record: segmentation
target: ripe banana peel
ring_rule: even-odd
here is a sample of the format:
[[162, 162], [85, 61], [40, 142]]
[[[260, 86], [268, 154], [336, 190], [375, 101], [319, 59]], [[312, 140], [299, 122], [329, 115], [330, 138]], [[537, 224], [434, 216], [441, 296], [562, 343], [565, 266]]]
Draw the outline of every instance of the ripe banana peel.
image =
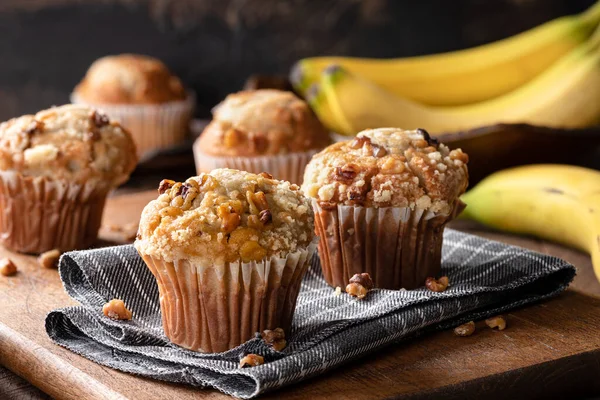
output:
[[492, 174], [460, 198], [468, 205], [460, 217], [475, 220], [496, 229], [519, 234], [528, 234], [574, 247], [591, 255], [596, 276], [600, 281], [600, 171], [575, 166], [547, 164], [517, 167]]
[[329, 66], [333, 64], [339, 65], [350, 72], [374, 82], [394, 94], [426, 105], [447, 106], [463, 105], [487, 100], [507, 93], [525, 84], [547, 69], [553, 63], [587, 40], [600, 22], [600, 1], [583, 13], [575, 16], [561, 17], [525, 32], [497, 42], [465, 50], [426, 56], [391, 59], [374, 59], [343, 57], [317, 57], [300, 60], [293, 68], [290, 78], [296, 90], [306, 96], [309, 87], [320, 80], [321, 73]]
[[[446, 107], [427, 106], [395, 95], [373, 83], [339, 66], [328, 67], [322, 74], [319, 88], [327, 99], [313, 102], [315, 111], [319, 116], [329, 112], [341, 134], [353, 135], [364, 129], [386, 126], [398, 126], [408, 130], [426, 126], [428, 131], [439, 134], [499, 123], [526, 123], [543, 126], [566, 128], [586, 127], [600, 122], [600, 48], [600, 27], [592, 37], [555, 63], [543, 73], [525, 85], [509, 93], [494, 99], [466, 106]], [[326, 102], [328, 111], [320, 108]]]

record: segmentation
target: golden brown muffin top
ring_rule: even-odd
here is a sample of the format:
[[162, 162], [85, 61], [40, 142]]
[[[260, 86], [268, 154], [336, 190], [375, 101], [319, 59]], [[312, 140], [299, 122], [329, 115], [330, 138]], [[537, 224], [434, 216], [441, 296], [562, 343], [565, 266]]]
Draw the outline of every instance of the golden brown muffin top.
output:
[[58, 179], [63, 179], [80, 183], [95, 182], [111, 187], [117, 186], [127, 180], [137, 162], [135, 146], [128, 132], [101, 112], [87, 106], [77, 105], [65, 105], [41, 111], [34, 115], [25, 115], [0, 124], [0, 170], [17, 171], [27, 176], [42, 176]]
[[290, 92], [268, 89], [252, 91], [243, 91], [230, 95], [213, 110], [213, 120], [205, 129], [198, 140], [197, 146], [203, 153], [215, 156], [254, 156], [284, 154], [323, 148], [330, 143], [328, 132], [314, 115], [306, 103]]
[[285, 257], [288, 253], [307, 248], [314, 238], [313, 213], [308, 199], [303, 195], [298, 186], [285, 181], [276, 180], [266, 173], [256, 174], [230, 169], [216, 169], [209, 173], [190, 178], [183, 183], [163, 180], [159, 187], [159, 196], [146, 206], [142, 214], [138, 235], [135, 245], [139, 252], [168, 261], [187, 259], [201, 264], [222, 265], [226, 262], [245, 261], [258, 261], [276, 256]]
[[360, 132], [354, 140], [335, 143], [314, 156], [305, 171], [303, 189], [307, 195], [317, 200], [322, 207], [327, 208], [339, 204], [372, 207], [406, 207], [426, 209], [436, 212], [449, 213], [455, 200], [465, 191], [468, 183], [467, 156], [461, 149], [451, 150], [446, 146], [437, 142], [424, 130], [405, 131], [397, 128], [380, 128]]
[[179, 78], [171, 74], [167, 67], [160, 61], [152, 57], [133, 54], [121, 54], [123, 55], [108, 56], [98, 59], [91, 65], [82, 81], [75, 87], [75, 94], [83, 101], [95, 104], [153, 104], [184, 100], [186, 96], [185, 90]]

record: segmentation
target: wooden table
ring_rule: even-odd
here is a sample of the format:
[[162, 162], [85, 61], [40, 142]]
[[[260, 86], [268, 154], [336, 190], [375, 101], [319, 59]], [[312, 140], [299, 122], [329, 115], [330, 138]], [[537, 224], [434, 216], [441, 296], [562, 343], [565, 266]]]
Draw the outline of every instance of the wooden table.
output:
[[[566, 258], [580, 269], [572, 289], [555, 299], [512, 312], [507, 315], [509, 328], [501, 332], [481, 328], [475, 335], [465, 338], [455, 337], [451, 331], [440, 332], [396, 345], [348, 364], [321, 376], [267, 395], [262, 398], [325, 399], [385, 398], [403, 396], [410, 398], [491, 398], [592, 395], [600, 393], [600, 334], [600, 299], [590, 295], [600, 293], [600, 286], [593, 276], [590, 260], [586, 255], [555, 245], [532, 239], [514, 237], [486, 231], [476, 225], [460, 222], [453, 227]], [[17, 276], [0, 280], [0, 363], [53, 397], [69, 399], [99, 398], [104, 399], [142, 398], [153, 399], [220, 399], [228, 397], [213, 390], [201, 390], [186, 386], [167, 384], [122, 373], [94, 363], [51, 343], [45, 332], [43, 322], [47, 311], [74, 303], [63, 290], [55, 270], [45, 270], [37, 266], [32, 257], [13, 254], [0, 248], [0, 257], [9, 256], [18, 264], [20, 272]], [[144, 204], [156, 195], [153, 191], [115, 197], [109, 200], [105, 215], [105, 226], [135, 222]], [[0, 371], [0, 398], [10, 399], [11, 394], [27, 392], [24, 398], [42, 398], [43, 394]], [[118, 241], [121, 233], [103, 229], [102, 238]], [[11, 383], [3, 386], [3, 379]]]

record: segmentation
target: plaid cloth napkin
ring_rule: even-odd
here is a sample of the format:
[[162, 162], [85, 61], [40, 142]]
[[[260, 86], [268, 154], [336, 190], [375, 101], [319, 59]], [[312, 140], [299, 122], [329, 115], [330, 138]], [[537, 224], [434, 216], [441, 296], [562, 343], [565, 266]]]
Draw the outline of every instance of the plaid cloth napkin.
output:
[[[162, 331], [157, 287], [153, 277], [131, 245], [67, 253], [61, 259], [60, 272], [66, 291], [82, 305], [52, 311], [46, 318], [47, 333], [54, 342], [93, 361], [119, 370], [166, 381], [216, 388], [228, 394], [242, 398], [252, 398], [264, 392], [311, 377], [390, 344], [427, 331], [447, 328], [472, 320], [476, 320], [555, 295], [566, 288], [575, 275], [575, 267], [559, 259], [452, 230], [446, 230], [443, 251], [443, 273], [449, 276], [451, 285], [446, 291], [437, 293], [422, 289], [406, 291], [374, 290], [363, 300], [357, 300], [344, 293], [338, 296], [324, 281], [317, 261], [309, 270], [303, 282], [288, 346], [281, 354], [265, 346], [259, 336], [225, 353], [203, 354], [185, 350], [168, 342]], [[103, 316], [101, 309], [104, 303], [113, 298], [122, 298], [133, 312], [132, 321], [113, 321]], [[265, 364], [257, 367], [238, 369], [240, 357], [248, 353], [256, 353], [265, 356]]]

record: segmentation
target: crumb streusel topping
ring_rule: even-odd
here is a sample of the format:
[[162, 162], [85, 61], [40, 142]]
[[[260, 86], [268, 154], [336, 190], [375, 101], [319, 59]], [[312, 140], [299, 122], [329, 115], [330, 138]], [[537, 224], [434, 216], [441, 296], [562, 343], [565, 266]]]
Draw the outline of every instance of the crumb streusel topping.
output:
[[184, 259], [203, 264], [222, 265], [227, 262], [244, 261], [258, 261], [275, 256], [284, 256], [294, 251], [307, 248], [314, 238], [313, 214], [310, 202], [302, 193], [297, 185], [274, 179], [266, 173], [256, 174], [230, 169], [216, 169], [209, 173], [189, 178], [184, 183], [163, 180], [160, 185], [158, 198], [147, 205], [142, 214], [138, 235], [135, 245], [140, 253], [163, 259], [168, 262]]
[[129, 133], [116, 122], [111, 120], [103, 113], [87, 106], [77, 105], [65, 105], [41, 111], [34, 115], [25, 115], [0, 124], [0, 170], [13, 170], [28, 176], [41, 176], [84, 183], [93, 181], [110, 186], [117, 186], [127, 180], [137, 162], [134, 144]]
[[317, 200], [322, 207], [329, 208], [339, 204], [373, 207], [405, 207], [426, 209], [436, 212], [447, 213], [451, 211], [454, 202], [466, 189], [468, 183], [467, 156], [461, 149], [451, 150], [446, 146], [437, 142], [424, 130], [405, 131], [397, 128], [381, 128], [362, 131], [351, 141], [335, 143], [314, 156], [306, 169], [304, 177], [303, 190], [307, 195]]
[[330, 143], [329, 134], [312, 112], [306, 103], [290, 92], [268, 89], [252, 91], [244, 91], [228, 95], [226, 99], [213, 109], [213, 119], [198, 140], [198, 148], [207, 154], [217, 156], [253, 156], [283, 154], [323, 148]]

